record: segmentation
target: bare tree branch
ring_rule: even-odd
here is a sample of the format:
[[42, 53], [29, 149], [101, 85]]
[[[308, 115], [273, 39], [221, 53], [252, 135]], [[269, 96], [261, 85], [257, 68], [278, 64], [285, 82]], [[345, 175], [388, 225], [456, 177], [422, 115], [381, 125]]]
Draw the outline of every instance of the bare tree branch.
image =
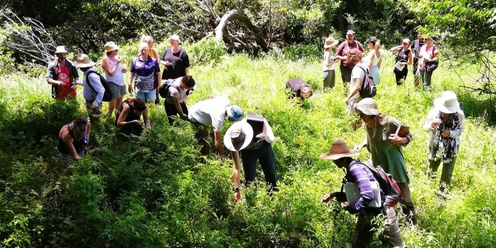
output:
[[264, 51], [268, 51], [268, 46], [261, 33], [260, 29], [252, 24], [252, 23], [245, 14], [236, 10], [230, 10], [223, 15], [220, 22], [215, 29], [216, 37], [217, 42], [220, 43], [225, 37], [225, 33], [227, 26], [230, 21], [235, 20], [240, 21], [247, 28], [252, 31], [255, 37], [256, 42], [260, 48]]
[[0, 12], [0, 16], [5, 19], [3, 27], [5, 29], [11, 34], [11, 37], [7, 43], [6, 46], [15, 51], [25, 56], [25, 60], [31, 59], [38, 62], [49, 63], [53, 58], [51, 51], [55, 50], [56, 44], [50, 33], [41, 22], [35, 19], [27, 17], [22, 18], [22, 19], [9, 9], [2, 9]]

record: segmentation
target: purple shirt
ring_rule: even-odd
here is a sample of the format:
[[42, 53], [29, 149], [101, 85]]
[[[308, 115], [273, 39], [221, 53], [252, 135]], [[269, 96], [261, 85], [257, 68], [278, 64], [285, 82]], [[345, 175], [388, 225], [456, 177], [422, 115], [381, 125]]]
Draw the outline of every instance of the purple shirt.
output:
[[130, 71], [131, 73], [135, 73], [136, 75], [146, 77], [152, 74], [156, 74], [156, 73], [160, 72], [160, 70], [159, 63], [153, 58], [149, 56], [148, 57], [146, 61], [143, 61], [140, 56], [138, 56], [132, 60], [132, 65], [131, 63]]
[[353, 161], [350, 165], [348, 170], [347, 177], [348, 181], [356, 183], [360, 191], [360, 195], [361, 195], [360, 199], [353, 204], [349, 204], [344, 208], [352, 214], [360, 212], [364, 208], [370, 204], [373, 200], [375, 196], [372, 187], [371, 182], [376, 182], [375, 178], [370, 170], [362, 163], [357, 161]]

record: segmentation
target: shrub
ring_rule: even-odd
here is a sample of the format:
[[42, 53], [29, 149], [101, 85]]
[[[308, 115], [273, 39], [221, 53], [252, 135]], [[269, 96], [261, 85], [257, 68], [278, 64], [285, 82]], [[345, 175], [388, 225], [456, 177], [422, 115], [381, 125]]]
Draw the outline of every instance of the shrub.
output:
[[218, 63], [221, 59], [226, 53], [225, 51], [224, 44], [217, 44], [215, 38], [211, 36], [211, 38], [204, 39], [197, 42], [186, 47], [190, 60], [191, 64], [196, 66], [197, 65], [202, 65], [208, 63], [212, 64], [213, 63]]

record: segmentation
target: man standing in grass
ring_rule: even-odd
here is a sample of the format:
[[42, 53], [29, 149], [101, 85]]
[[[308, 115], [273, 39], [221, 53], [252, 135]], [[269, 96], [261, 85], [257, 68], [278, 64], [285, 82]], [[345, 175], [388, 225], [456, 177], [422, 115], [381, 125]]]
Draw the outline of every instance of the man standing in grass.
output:
[[202, 145], [201, 151], [202, 155], [208, 155], [210, 152], [210, 143], [208, 142], [209, 130], [213, 126], [215, 148], [223, 158], [224, 154], [222, 142], [222, 133], [221, 131], [226, 117], [232, 121], [239, 121], [243, 115], [242, 109], [236, 105], [230, 105], [229, 99], [222, 97], [212, 97], [208, 99], [198, 102], [192, 106], [188, 114], [188, 119], [194, 124], [197, 129], [196, 137], [199, 141], [200, 145]]
[[424, 39], [422, 34], [419, 30], [417, 33], [417, 39], [413, 41], [410, 48], [414, 52], [413, 65], [412, 71], [414, 76], [414, 87], [418, 87], [420, 82], [419, 81], [420, 72], [418, 72], [418, 65], [419, 59], [420, 49], [424, 44]]
[[362, 53], [365, 51], [361, 43], [355, 40], [355, 34], [353, 30], [348, 30], [346, 36], [346, 41], [342, 42], [339, 46], [336, 54], [341, 58], [340, 68], [343, 85], [345, 85], [351, 81], [351, 77], [352, 71], [356, 63], [351, 62], [348, 58], [349, 52], [353, 49], [358, 49]]
[[48, 66], [46, 79], [48, 83], [52, 85], [52, 98], [60, 100], [64, 100], [69, 97], [77, 97], [76, 88], [76, 83], [79, 78], [77, 70], [67, 59], [67, 55], [68, 53], [65, 46], [58, 46], [55, 53], [57, 57], [56, 60], [51, 62]]

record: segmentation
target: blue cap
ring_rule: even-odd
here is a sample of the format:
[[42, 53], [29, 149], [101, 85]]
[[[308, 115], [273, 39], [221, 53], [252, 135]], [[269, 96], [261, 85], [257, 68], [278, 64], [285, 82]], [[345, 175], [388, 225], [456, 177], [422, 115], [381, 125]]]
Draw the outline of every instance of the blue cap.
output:
[[232, 105], [228, 111], [227, 112], [229, 118], [235, 121], [240, 121], [243, 115], [243, 111], [240, 107], [236, 105]]

